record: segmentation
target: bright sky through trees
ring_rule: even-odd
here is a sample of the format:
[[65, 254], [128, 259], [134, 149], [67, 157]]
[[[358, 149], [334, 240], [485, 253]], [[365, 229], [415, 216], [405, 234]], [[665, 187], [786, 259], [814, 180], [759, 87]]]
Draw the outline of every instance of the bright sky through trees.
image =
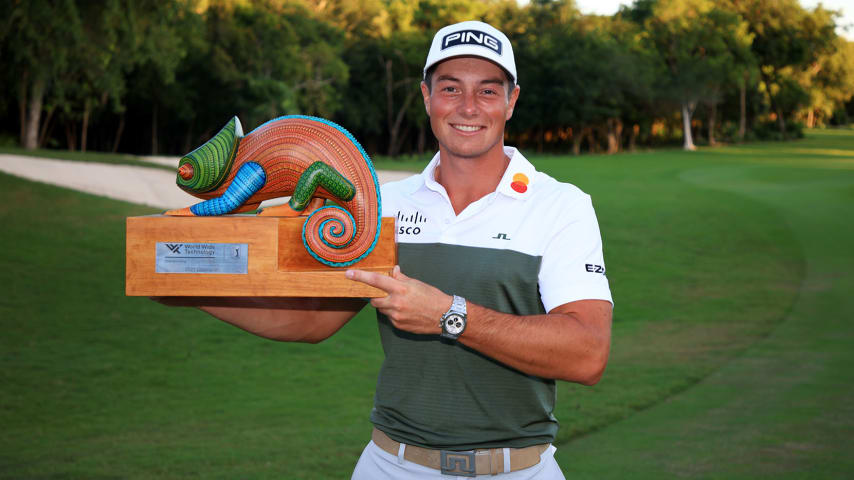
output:
[[[827, 9], [842, 11], [842, 17], [837, 19], [838, 25], [837, 34], [850, 40], [854, 41], [854, 0], [801, 0], [800, 4], [807, 8], [813, 8], [820, 3]], [[621, 4], [631, 5], [631, 0], [576, 0], [576, 4], [581, 12], [587, 14], [611, 15], [617, 12]], [[847, 31], [841, 27], [849, 26]]]

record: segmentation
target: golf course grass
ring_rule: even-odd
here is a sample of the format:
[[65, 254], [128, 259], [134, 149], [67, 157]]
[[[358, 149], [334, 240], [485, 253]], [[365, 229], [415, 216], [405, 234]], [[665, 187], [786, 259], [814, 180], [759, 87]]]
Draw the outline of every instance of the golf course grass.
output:
[[[854, 130], [811, 131], [805, 140], [704, 149], [697, 152], [666, 151], [610, 156], [530, 156], [537, 167], [592, 194], [602, 230], [609, 278], [616, 303], [611, 358], [603, 380], [593, 388], [559, 382], [556, 416], [561, 422], [557, 457], [568, 478], [837, 478], [854, 469], [849, 441], [854, 428], [854, 325], [854, 276], [854, 215]], [[284, 344], [256, 338], [193, 309], [167, 308], [144, 298], [124, 297], [124, 219], [155, 210], [0, 175], [0, 282], [7, 290], [0, 302], [0, 479], [25, 478], [347, 478], [371, 432], [368, 419], [376, 376], [382, 357], [373, 311], [366, 309], [332, 338], [318, 345]]]

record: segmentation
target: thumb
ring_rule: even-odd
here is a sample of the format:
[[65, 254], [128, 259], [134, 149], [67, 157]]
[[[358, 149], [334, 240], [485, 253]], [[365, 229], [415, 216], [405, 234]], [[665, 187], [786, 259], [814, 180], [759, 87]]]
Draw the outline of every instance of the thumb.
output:
[[404, 274], [402, 272], [399, 265], [395, 265], [393, 269], [391, 274], [392, 278], [399, 280], [406, 280], [410, 277], [408, 277]]

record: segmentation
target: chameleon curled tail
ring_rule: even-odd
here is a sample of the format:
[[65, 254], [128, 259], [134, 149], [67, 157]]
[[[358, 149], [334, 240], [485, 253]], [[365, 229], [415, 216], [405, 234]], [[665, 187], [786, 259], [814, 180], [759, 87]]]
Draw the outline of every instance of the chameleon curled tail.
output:
[[[350, 133], [335, 123], [320, 118], [295, 115], [270, 120], [244, 136], [238, 117], [232, 118], [215, 137], [180, 159], [177, 180], [178, 186], [195, 196], [206, 200], [191, 207], [165, 212], [169, 215], [217, 215], [255, 210], [261, 201], [290, 195], [292, 199], [285, 205], [265, 209], [259, 214], [285, 216], [308, 215], [303, 227], [302, 237], [305, 248], [319, 262], [336, 267], [349, 266], [364, 258], [373, 250], [379, 237], [381, 205], [379, 185], [372, 163], [362, 147]], [[338, 205], [322, 206], [328, 199]]]

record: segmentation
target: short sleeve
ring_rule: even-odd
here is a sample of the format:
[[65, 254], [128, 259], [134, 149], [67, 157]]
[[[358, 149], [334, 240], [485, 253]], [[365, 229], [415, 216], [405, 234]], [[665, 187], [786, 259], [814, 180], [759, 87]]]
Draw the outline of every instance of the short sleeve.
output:
[[606, 300], [613, 303], [605, 270], [601, 236], [595, 212], [589, 195], [584, 194], [569, 207], [561, 212], [558, 221], [558, 227], [544, 249], [538, 280], [542, 302], [547, 312], [565, 303], [586, 299], [595, 299]]

